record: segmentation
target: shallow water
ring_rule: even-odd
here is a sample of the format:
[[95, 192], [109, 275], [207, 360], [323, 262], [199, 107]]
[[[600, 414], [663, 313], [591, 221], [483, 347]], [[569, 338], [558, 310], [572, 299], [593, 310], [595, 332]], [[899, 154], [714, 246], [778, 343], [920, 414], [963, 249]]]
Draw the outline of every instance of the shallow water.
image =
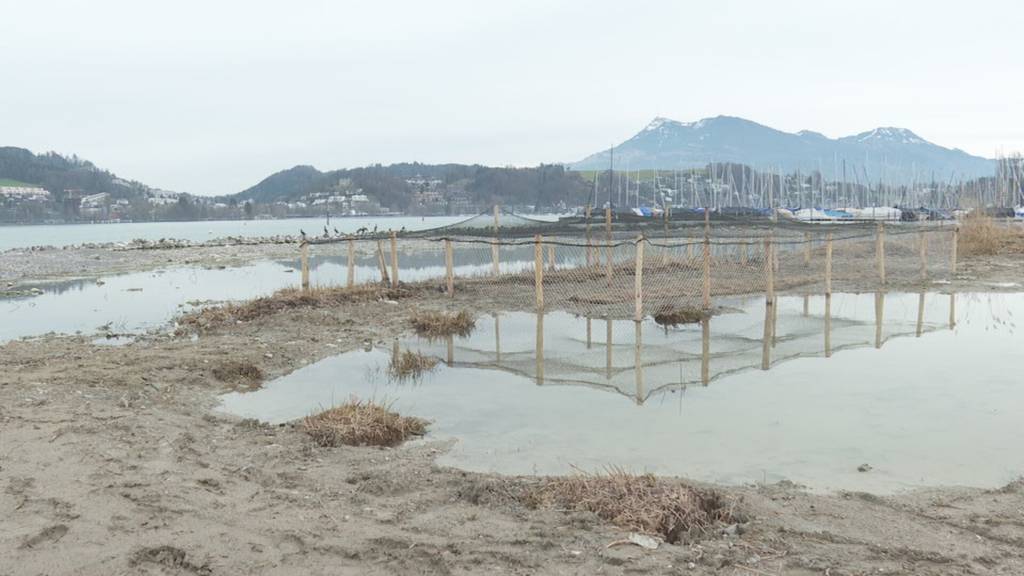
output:
[[[184, 239], [198, 242], [231, 236], [254, 237], [281, 235], [298, 235], [301, 229], [314, 236], [321, 233], [326, 223], [325, 217], [272, 220], [243, 220], [180, 222], [156, 222], [54, 225], [14, 225], [0, 226], [0, 252], [8, 249], [43, 245], [64, 246], [88, 243], [108, 243], [127, 242], [135, 239], [158, 240], [162, 238]], [[335, 217], [331, 218], [329, 226], [343, 234], [354, 232], [360, 228], [387, 230], [420, 230], [443, 226], [462, 221], [470, 216]], [[556, 215], [529, 215], [535, 219], [557, 219]]]
[[[54, 332], [65, 334], [104, 332], [135, 333], [164, 327], [179, 314], [194, 307], [188, 303], [239, 301], [269, 295], [281, 288], [300, 286], [299, 259], [289, 261], [256, 263], [251, 265], [218, 269], [188, 267], [33, 285], [43, 292], [38, 295], [0, 299], [0, 342]], [[437, 264], [439, 254], [401, 254], [401, 281], [409, 282], [445, 277], [444, 262]], [[342, 285], [348, 272], [346, 257], [324, 252], [310, 258], [311, 277], [313, 285]], [[455, 250], [456, 262], [454, 273], [460, 277], [491, 273], [490, 251], [484, 257], [481, 250]], [[503, 254], [502, 271], [506, 273], [534, 266], [532, 248], [515, 248]], [[356, 283], [379, 281], [379, 273], [375, 259], [361, 255], [355, 266]]]
[[[323, 360], [270, 383], [257, 392], [225, 394], [221, 410], [272, 422], [289, 421], [354, 396], [392, 401], [398, 411], [432, 419], [431, 436], [459, 440], [440, 462], [464, 469], [512, 474], [564, 474], [576, 467], [594, 471], [610, 466], [723, 483], [746, 483], [788, 479], [818, 490], [851, 489], [885, 493], [913, 487], [945, 485], [1000, 486], [1024, 473], [1023, 433], [1018, 423], [1024, 399], [1018, 368], [1024, 338], [1016, 332], [1015, 319], [1024, 314], [1023, 294], [886, 294], [835, 294], [827, 323], [823, 297], [799, 297], [780, 297], [774, 338], [764, 347], [765, 304], [763, 297], [725, 302], [736, 310], [699, 325], [665, 329], [651, 322], [590, 320], [589, 340], [586, 319], [562, 313], [535, 314], [513, 313], [481, 317], [471, 336], [433, 343], [414, 338], [396, 344], [450, 361], [415, 382], [393, 382], [386, 374], [394, 343]], [[829, 327], [829, 357], [825, 357], [825, 327]], [[770, 370], [761, 370], [767, 348]], [[860, 464], [870, 464], [871, 472], [857, 472]]]

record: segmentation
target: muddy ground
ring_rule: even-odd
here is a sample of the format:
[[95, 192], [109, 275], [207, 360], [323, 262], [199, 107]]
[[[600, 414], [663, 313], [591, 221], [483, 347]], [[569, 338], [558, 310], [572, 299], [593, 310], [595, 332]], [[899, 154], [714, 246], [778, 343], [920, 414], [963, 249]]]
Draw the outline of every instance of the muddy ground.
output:
[[[197, 335], [154, 334], [122, 347], [95, 346], [88, 337], [45, 337], [0, 345], [0, 574], [172, 574], [794, 574], [1024, 574], [1024, 482], [996, 490], [943, 488], [883, 497], [857, 493], [814, 494], [791, 484], [718, 488], [749, 521], [655, 550], [609, 545], [627, 534], [587, 513], [531, 509], [518, 497], [537, 480], [465, 473], [433, 464], [435, 456], [448, 447], [427, 437], [395, 449], [320, 448], [293, 426], [267, 427], [213, 413], [218, 393], [259, 383], [219, 380], [213, 373], [228, 360], [249, 363], [270, 379], [330, 355], [394, 337], [406, 329], [410, 312], [419, 306], [479, 310], [482, 293], [468, 285], [450, 302], [431, 286], [413, 290], [393, 303], [370, 300], [292, 309], [245, 322], [206, 327]], [[1024, 279], [1021, 257], [1014, 255], [965, 263], [955, 290]], [[87, 251], [70, 259], [55, 258], [46, 278], [81, 274], [78, 256], [88, 260]], [[92, 270], [135, 269], [130, 258], [104, 254]], [[174, 251], [162, 258], [189, 259], [207, 256]], [[19, 276], [19, 282], [41, 276], [38, 271]]]

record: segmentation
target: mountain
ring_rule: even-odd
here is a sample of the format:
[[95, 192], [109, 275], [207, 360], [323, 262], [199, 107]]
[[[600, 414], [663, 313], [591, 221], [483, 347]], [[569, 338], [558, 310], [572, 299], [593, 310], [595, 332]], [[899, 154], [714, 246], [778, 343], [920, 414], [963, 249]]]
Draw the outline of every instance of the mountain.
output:
[[[879, 128], [856, 135], [833, 139], [813, 131], [790, 133], [778, 130], [739, 117], [720, 116], [687, 123], [658, 117], [633, 137], [614, 148], [615, 169], [680, 169], [702, 167], [711, 162], [733, 162], [771, 171], [821, 171], [826, 178], [841, 178], [844, 160], [848, 179], [905, 183], [917, 180], [964, 180], [993, 175], [996, 164], [994, 160], [973, 156], [959, 149], [950, 149], [928, 142], [907, 129], [889, 127]], [[575, 170], [603, 170], [609, 168], [609, 151], [601, 151], [569, 166]]]
[[0, 179], [6, 179], [44, 188], [57, 198], [62, 198], [67, 190], [73, 190], [80, 194], [110, 193], [114, 198], [129, 198], [142, 195], [150, 188], [138, 182], [122, 180], [110, 172], [99, 168], [90, 162], [73, 155], [69, 157], [52, 152], [37, 155], [26, 149], [14, 147], [0, 147]]

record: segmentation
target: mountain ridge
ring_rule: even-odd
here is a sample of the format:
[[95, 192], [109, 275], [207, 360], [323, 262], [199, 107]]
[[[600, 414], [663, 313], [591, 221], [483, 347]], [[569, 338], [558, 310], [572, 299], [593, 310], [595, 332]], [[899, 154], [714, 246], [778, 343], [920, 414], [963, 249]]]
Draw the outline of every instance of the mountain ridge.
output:
[[[614, 147], [616, 169], [684, 169], [701, 167], [712, 162], [729, 162], [782, 171], [819, 171], [828, 178], [842, 178], [841, 166], [845, 163], [850, 175], [873, 181], [883, 179], [897, 184], [934, 178], [965, 180], [994, 175], [996, 161], [972, 155], [958, 148], [948, 148], [929, 142], [907, 128], [885, 126], [835, 139], [809, 129], [791, 133], [736, 116], [720, 115], [686, 123], [658, 115], [632, 137]], [[609, 152], [605, 149], [568, 165], [573, 170], [603, 170], [609, 167]]]

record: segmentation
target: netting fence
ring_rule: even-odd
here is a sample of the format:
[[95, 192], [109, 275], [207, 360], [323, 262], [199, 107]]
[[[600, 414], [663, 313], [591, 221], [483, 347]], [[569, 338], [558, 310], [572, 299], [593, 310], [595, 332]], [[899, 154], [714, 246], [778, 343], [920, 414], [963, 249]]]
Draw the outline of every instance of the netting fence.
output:
[[778, 293], [829, 294], [835, 291], [876, 291], [891, 286], [925, 286], [953, 279], [956, 269], [958, 230], [955, 224], [920, 222], [897, 223], [865, 222], [834, 224], [730, 220], [676, 221], [579, 218], [550, 223], [499, 214], [473, 217], [462, 223], [432, 230], [305, 240], [300, 246], [303, 288], [381, 283], [395, 288], [417, 282], [436, 287], [440, 296], [469, 296], [498, 310], [563, 310], [586, 316], [639, 320], [684, 310], [711, 310], [722, 296], [762, 294], [770, 300]]

